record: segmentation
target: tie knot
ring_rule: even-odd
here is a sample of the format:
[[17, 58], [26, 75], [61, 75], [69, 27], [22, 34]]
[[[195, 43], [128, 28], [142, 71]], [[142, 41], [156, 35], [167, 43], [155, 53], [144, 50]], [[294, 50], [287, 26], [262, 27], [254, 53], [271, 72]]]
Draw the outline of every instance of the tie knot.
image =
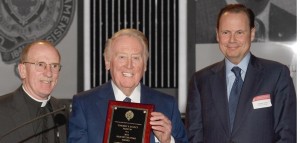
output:
[[122, 101], [127, 102], [131, 102], [131, 99], [128, 97], [127, 97]]
[[236, 78], [240, 78], [241, 76], [241, 68], [240, 68], [236, 66], [232, 68], [231, 71], [235, 74]]

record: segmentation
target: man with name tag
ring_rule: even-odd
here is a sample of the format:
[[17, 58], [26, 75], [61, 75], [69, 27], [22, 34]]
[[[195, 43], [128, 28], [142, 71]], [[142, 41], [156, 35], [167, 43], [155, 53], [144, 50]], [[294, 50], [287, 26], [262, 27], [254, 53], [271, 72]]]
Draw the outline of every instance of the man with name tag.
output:
[[[179, 142], [187, 142], [187, 138], [185, 128], [180, 116], [178, 106], [175, 100], [172, 96], [162, 93], [145, 86], [140, 82], [147, 68], [148, 52], [148, 42], [144, 34], [135, 29], [122, 29], [113, 35], [106, 43], [104, 54], [106, 70], [109, 70], [112, 79], [106, 83], [100, 86], [78, 94], [73, 97], [72, 112], [69, 122], [69, 132], [68, 143], [98, 143], [103, 142], [108, 105], [109, 101], [112, 100], [138, 103], [149, 104], [153, 104], [155, 107], [154, 112], [151, 113], [150, 122], [151, 130], [150, 141], [151, 143], [158, 142], [162, 143]], [[129, 142], [135, 142], [133, 139]], [[129, 137], [135, 138], [130, 135]], [[122, 134], [120, 137], [124, 137]]]
[[191, 79], [189, 84], [188, 95], [186, 124], [187, 128], [188, 138], [190, 142], [221, 143], [270, 143], [277, 142], [296, 143], [296, 95], [294, 86], [287, 66], [277, 62], [256, 57], [250, 52], [251, 42], [254, 40], [256, 27], [254, 23], [255, 17], [253, 11], [241, 4], [231, 4], [226, 6], [220, 11], [217, 22], [216, 32], [220, 50], [225, 56], [224, 60], [209, 66], [196, 72]]

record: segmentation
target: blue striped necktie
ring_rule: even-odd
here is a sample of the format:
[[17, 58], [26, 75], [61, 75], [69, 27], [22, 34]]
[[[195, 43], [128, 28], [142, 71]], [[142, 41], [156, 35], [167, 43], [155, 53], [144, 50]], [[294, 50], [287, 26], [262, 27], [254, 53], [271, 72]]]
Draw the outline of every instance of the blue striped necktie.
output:
[[127, 102], [131, 102], [131, 99], [128, 97], [127, 97], [122, 101]]
[[231, 90], [229, 98], [229, 112], [230, 122], [231, 130], [232, 130], [234, 122], [235, 114], [236, 114], [236, 110], [238, 102], [242, 87], [243, 83], [243, 81], [241, 75], [241, 70], [240, 68], [236, 66], [237, 67], [233, 67], [231, 71], [234, 73], [236, 77]]

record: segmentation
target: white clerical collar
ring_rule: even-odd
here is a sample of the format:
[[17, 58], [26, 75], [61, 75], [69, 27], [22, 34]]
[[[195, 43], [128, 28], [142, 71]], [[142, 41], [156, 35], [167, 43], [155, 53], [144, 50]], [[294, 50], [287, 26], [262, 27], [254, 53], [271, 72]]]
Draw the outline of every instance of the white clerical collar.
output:
[[23, 85], [22, 86], [22, 87], [25, 92], [29, 97], [38, 102], [42, 103], [41, 106], [41, 107], [45, 107], [48, 101], [49, 101], [51, 97], [49, 94], [48, 99], [42, 100], [36, 99], [27, 92]]
[[[140, 83], [138, 85], [133, 91], [130, 96], [128, 96], [131, 100], [131, 102], [138, 103], [140, 103], [140, 97], [141, 93], [140, 95], [141, 88]], [[115, 85], [113, 81], [111, 81], [112, 87], [113, 87], [113, 91], [115, 96], [116, 101], [123, 101], [127, 96]]]

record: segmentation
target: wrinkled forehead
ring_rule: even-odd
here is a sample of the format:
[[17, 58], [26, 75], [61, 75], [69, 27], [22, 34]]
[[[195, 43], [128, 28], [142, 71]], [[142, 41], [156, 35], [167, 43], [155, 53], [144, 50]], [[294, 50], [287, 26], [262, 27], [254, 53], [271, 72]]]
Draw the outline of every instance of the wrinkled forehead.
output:
[[44, 59], [45, 60], [49, 60], [53, 61], [60, 62], [60, 55], [57, 49], [51, 45], [43, 43], [38, 43], [33, 45], [32, 45], [29, 50], [27, 54], [27, 59], [40, 60]]
[[[236, 12], [228, 11], [226, 12], [221, 15], [219, 23], [219, 27], [217, 28], [220, 28], [225, 25], [228, 26], [234, 27], [235, 22], [236, 23], [240, 23], [245, 24], [246, 27], [250, 27], [250, 21], [246, 13], [241, 11], [240, 12]], [[237, 26], [236, 28], [238, 28]]]
[[115, 39], [114, 40], [111, 46], [112, 49], [117, 50], [125, 50], [129, 51], [127, 50], [134, 51], [143, 51], [144, 49], [144, 47], [142, 43], [137, 37], [125, 35], [121, 35], [123, 36], [118, 37]]

